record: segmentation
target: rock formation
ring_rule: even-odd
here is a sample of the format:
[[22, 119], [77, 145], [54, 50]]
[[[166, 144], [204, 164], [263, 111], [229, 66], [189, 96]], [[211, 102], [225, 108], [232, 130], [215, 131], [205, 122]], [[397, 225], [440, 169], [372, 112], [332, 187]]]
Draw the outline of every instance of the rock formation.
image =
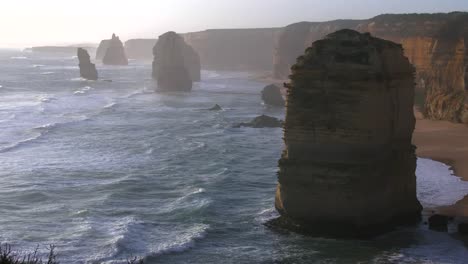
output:
[[216, 105], [209, 109], [207, 110], [212, 111], [222, 111], [223, 110], [222, 107], [217, 104]]
[[278, 107], [284, 107], [285, 103], [285, 102], [281, 94], [281, 91], [279, 87], [273, 84], [266, 86], [262, 91], [262, 92], [261, 96], [263, 101], [266, 105]]
[[153, 55], [152, 50], [155, 45], [157, 41], [157, 39], [130, 39], [125, 42], [125, 51], [129, 59], [133, 59], [142, 60], [152, 61], [153, 59]]
[[233, 127], [236, 128], [244, 127], [259, 128], [276, 128], [281, 127], [283, 126], [283, 122], [277, 118], [264, 115], [262, 115], [255, 118], [251, 121], [247, 123], [241, 123]]
[[77, 51], [77, 56], [79, 61], [80, 75], [83, 78], [89, 80], [96, 80], [98, 79], [98, 75], [95, 64], [92, 64], [90, 60], [90, 56], [86, 50], [82, 48], [78, 48]]
[[340, 30], [313, 44], [292, 68], [291, 80], [288, 85], [287, 110], [284, 132], [285, 149], [279, 163], [278, 184], [275, 205], [282, 216], [278, 222], [289, 228], [297, 228], [306, 232], [329, 235], [367, 237], [387, 230], [397, 225], [416, 222], [420, 217], [421, 206], [416, 198], [416, 164], [415, 147], [411, 144], [415, 121], [413, 111], [414, 89], [414, 69], [403, 54], [401, 45], [349, 30]]
[[213, 29], [197, 32], [182, 34], [186, 43], [193, 47], [198, 53], [203, 64], [203, 69], [214, 70], [237, 70], [246, 71], [250, 70], [273, 71], [273, 56], [278, 35], [282, 29], [280, 28], [260, 28], [258, 29]]
[[103, 64], [110, 65], [128, 65], [128, 60], [122, 43], [119, 38], [114, 33], [109, 41], [107, 49], [102, 60]]
[[192, 82], [199, 80], [200, 74], [200, 63], [195, 51], [192, 49], [185, 43], [183, 38], [174, 32], [167, 32], [159, 37], [158, 41], [154, 47], [153, 52], [154, 56], [152, 77], [157, 80], [158, 85], [158, 89], [165, 91], [190, 91], [192, 88]]
[[190, 45], [186, 44], [184, 46], [184, 54], [183, 52], [184, 59], [184, 63], [186, 66], [189, 72], [191, 78], [193, 82], [197, 82], [201, 81], [201, 65], [200, 58], [198, 54]]
[[95, 59], [101, 61], [104, 57], [108, 47], [109, 47], [110, 39], [105, 39], [107, 40], [102, 40], [99, 45], [96, 51]]
[[369, 32], [375, 36], [402, 44], [406, 55], [416, 68], [416, 80], [418, 92], [426, 95], [425, 116], [432, 119], [441, 119], [468, 123], [468, 43], [468, 13], [455, 12], [447, 14], [416, 14], [394, 15], [382, 15], [366, 20], [341, 20], [317, 23], [305, 22], [294, 24], [286, 27], [278, 40], [275, 55], [274, 75], [278, 78], [285, 78], [289, 75], [290, 67], [298, 56], [314, 41], [319, 39], [332, 32], [341, 29], [352, 29], [362, 32]]

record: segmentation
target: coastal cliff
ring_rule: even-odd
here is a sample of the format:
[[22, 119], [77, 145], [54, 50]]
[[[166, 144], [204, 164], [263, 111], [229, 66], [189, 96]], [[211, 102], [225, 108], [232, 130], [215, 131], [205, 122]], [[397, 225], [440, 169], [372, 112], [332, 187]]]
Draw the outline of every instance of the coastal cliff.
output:
[[77, 51], [77, 55], [79, 62], [80, 73], [80, 77], [81, 77], [88, 80], [96, 80], [98, 79], [98, 75], [95, 64], [91, 63], [90, 58], [90, 56], [86, 50], [82, 48], [78, 48]]
[[108, 43], [108, 46], [102, 59], [103, 64], [110, 65], [128, 65], [128, 59], [125, 53], [125, 50], [123, 44], [119, 38], [114, 34], [113, 33], [112, 37]]
[[157, 80], [158, 88], [163, 91], [190, 91], [192, 88], [192, 82], [196, 79], [200, 77], [200, 62], [196, 63], [196, 57], [193, 53], [191, 48], [186, 44], [181, 36], [171, 31], [160, 36], [153, 50], [154, 57], [152, 77]]
[[411, 144], [415, 121], [413, 111], [414, 89], [414, 69], [405, 56], [400, 45], [351, 30], [340, 30], [313, 44], [292, 68], [291, 80], [288, 85], [287, 109], [284, 131], [285, 149], [279, 163], [278, 184], [275, 205], [281, 216], [279, 221], [285, 227], [294, 229], [298, 227], [303, 231], [334, 236], [351, 236], [366, 237], [386, 231], [399, 224], [414, 223], [419, 219], [421, 207], [416, 197], [416, 164], [415, 147]]
[[250, 70], [256, 70], [272, 71], [273, 61], [273, 55], [277, 38], [282, 29], [279, 28], [267, 28], [263, 29], [218, 29], [182, 34], [186, 43], [193, 47], [199, 55], [204, 69], [213, 70], [241, 70], [245, 71]]
[[296, 58], [313, 42], [338, 29], [352, 29], [362, 32], [368, 32], [377, 37], [402, 44], [405, 54], [416, 68], [416, 80], [418, 91], [425, 94], [425, 116], [432, 119], [440, 119], [468, 123], [467, 89], [468, 47], [467, 43], [468, 29], [468, 13], [455, 12], [447, 14], [417, 14], [395, 15], [381, 15], [368, 20], [342, 20], [318, 23], [304, 22], [291, 25], [286, 27], [279, 38], [275, 54], [274, 77], [279, 78], [286, 78], [290, 72], [290, 68], [294, 63]]
[[152, 50], [155, 45], [157, 41], [157, 39], [131, 39], [126, 41], [124, 47], [125, 47], [125, 51], [129, 59], [145, 60], [150, 61], [153, 59], [153, 55]]

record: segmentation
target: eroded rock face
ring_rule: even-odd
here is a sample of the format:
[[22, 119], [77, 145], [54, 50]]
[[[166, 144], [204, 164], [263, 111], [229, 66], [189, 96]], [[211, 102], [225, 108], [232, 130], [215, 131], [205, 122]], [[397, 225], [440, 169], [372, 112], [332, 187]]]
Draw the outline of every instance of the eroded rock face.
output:
[[406, 55], [416, 68], [416, 77], [417, 89], [422, 93], [427, 92], [425, 116], [432, 119], [440, 119], [468, 123], [468, 98], [467, 94], [468, 86], [468, 31], [468, 13], [455, 12], [446, 14], [418, 14], [396, 15], [382, 15], [366, 20], [342, 20], [318, 23], [304, 22], [287, 26], [279, 38], [276, 50], [274, 74], [277, 78], [287, 78], [290, 72], [290, 67], [295, 63], [295, 59], [313, 42], [336, 30], [343, 29], [352, 29], [362, 32], [369, 32], [374, 36], [402, 44]]
[[110, 65], [128, 65], [128, 60], [126, 55], [125, 52], [123, 44], [118, 37], [114, 34], [113, 33], [112, 37], [108, 43], [108, 46], [104, 56], [102, 60], [103, 64]]
[[200, 80], [200, 62], [195, 51], [184, 42], [183, 38], [174, 32], [167, 32], [159, 37], [158, 41], [154, 47], [153, 52], [154, 56], [152, 77], [157, 80], [158, 88], [163, 91], [191, 91], [192, 87], [192, 82]]
[[82, 48], [78, 48], [77, 51], [77, 56], [79, 61], [80, 75], [83, 78], [89, 80], [96, 80], [98, 79], [98, 75], [95, 64], [92, 64], [90, 60], [90, 56], [86, 50]]
[[267, 105], [277, 107], [284, 107], [285, 103], [285, 102], [281, 94], [281, 91], [279, 87], [273, 84], [266, 86], [262, 91], [261, 95], [263, 102]]
[[313, 44], [292, 68], [291, 80], [288, 85], [287, 111], [284, 129], [285, 149], [279, 163], [278, 184], [275, 204], [288, 228], [300, 226], [306, 232], [336, 236], [370, 236], [388, 230], [398, 224], [416, 222], [420, 216], [421, 206], [416, 197], [416, 164], [415, 147], [411, 144], [415, 121], [413, 111], [414, 89], [414, 69], [405, 56], [400, 45], [351, 30], [340, 30]]

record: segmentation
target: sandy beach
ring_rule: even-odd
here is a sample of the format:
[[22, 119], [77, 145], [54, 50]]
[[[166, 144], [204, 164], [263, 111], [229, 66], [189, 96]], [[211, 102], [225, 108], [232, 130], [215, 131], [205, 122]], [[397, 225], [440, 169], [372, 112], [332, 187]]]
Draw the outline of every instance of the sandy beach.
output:
[[[442, 162], [451, 166], [455, 175], [462, 178], [463, 180], [468, 181], [468, 126], [461, 124], [457, 124], [445, 121], [437, 121], [424, 119], [421, 114], [417, 112], [416, 115], [417, 122], [413, 138], [413, 142], [417, 147], [417, 156], [431, 159]], [[441, 208], [442, 213], [450, 215], [468, 217], [468, 192], [464, 199], [452, 206]]]

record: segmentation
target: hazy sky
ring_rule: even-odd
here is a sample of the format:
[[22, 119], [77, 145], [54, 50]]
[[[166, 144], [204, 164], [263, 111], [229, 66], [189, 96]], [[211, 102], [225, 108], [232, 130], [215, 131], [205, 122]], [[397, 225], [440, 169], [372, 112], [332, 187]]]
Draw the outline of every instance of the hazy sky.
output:
[[125, 39], [137, 37], [155, 37], [169, 30], [180, 32], [197, 31], [212, 28], [278, 27], [300, 21], [321, 21], [344, 18], [368, 18], [383, 13], [446, 12], [453, 11], [468, 11], [468, 0], [125, 0], [0, 0], [0, 47], [23, 47], [47, 44], [64, 44], [88, 42], [97, 42], [104, 38], [109, 38], [113, 31]]

